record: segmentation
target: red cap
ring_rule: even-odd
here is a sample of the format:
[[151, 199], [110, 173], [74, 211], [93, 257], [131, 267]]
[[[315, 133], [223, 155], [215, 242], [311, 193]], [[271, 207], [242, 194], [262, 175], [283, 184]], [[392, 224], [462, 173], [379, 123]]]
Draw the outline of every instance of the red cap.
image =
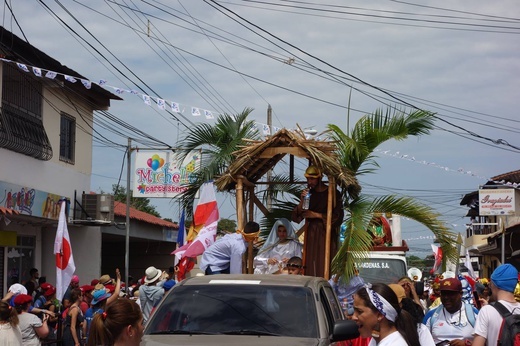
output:
[[40, 286], [41, 290], [44, 292], [51, 287], [53, 286], [49, 283], [42, 283]]
[[56, 288], [52, 286], [50, 287], [46, 290], [45, 289], [44, 295], [46, 298], [50, 297], [56, 293]]
[[445, 279], [440, 282], [440, 291], [452, 291], [461, 292], [462, 290], [462, 285], [459, 279], [455, 278], [447, 278], [449, 279]]
[[80, 290], [83, 292], [89, 292], [94, 290], [94, 286], [90, 285], [84, 285], [80, 287]]
[[114, 293], [115, 289], [115, 286], [110, 284], [108, 285], [105, 286], [105, 287], [108, 292], [113, 293]]
[[21, 306], [22, 305], [32, 302], [32, 296], [25, 294], [19, 294], [15, 297], [14, 301], [15, 305]]
[[90, 285], [92, 286], [96, 286], [99, 282], [99, 281], [98, 279], [94, 279], [92, 280]]

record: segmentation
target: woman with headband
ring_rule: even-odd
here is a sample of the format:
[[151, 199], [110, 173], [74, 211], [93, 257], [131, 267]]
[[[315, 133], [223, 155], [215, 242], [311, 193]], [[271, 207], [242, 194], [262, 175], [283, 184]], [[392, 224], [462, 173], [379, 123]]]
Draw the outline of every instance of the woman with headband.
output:
[[358, 290], [354, 295], [354, 314], [352, 319], [357, 323], [361, 337], [372, 337], [369, 346], [420, 346], [417, 328], [410, 314], [400, 308], [397, 297], [393, 290], [388, 286], [384, 284], [375, 284], [370, 287], [366, 286]]

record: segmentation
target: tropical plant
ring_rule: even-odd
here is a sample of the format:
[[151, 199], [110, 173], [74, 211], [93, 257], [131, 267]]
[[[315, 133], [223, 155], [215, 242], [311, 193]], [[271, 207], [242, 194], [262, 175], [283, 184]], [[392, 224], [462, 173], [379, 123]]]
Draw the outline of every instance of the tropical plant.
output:
[[184, 138], [179, 141], [178, 145], [177, 158], [183, 161], [192, 151], [201, 150], [202, 154], [201, 161], [201, 167], [196, 174], [188, 189], [180, 195], [181, 204], [189, 215], [192, 211], [193, 201], [197, 192], [203, 183], [207, 182], [224, 173], [234, 158], [233, 153], [246, 144], [247, 140], [254, 140], [259, 139], [259, 133], [255, 126], [254, 121], [246, 119], [253, 110], [252, 108], [245, 108], [242, 112], [236, 115], [223, 114], [218, 117], [215, 124], [201, 123], [189, 129]]
[[[331, 272], [347, 278], [355, 274], [355, 263], [366, 256], [372, 245], [372, 236], [367, 230], [374, 224], [375, 216], [381, 213], [387, 213], [398, 214], [416, 221], [422, 224], [432, 231], [441, 245], [447, 258], [456, 259], [456, 250], [453, 244], [454, 235], [447, 228], [440, 219], [440, 215], [428, 206], [419, 203], [410, 197], [403, 197], [392, 195], [373, 198], [362, 193], [346, 203], [345, 239], [331, 264]], [[337, 125], [328, 125], [330, 139], [337, 141], [339, 159], [342, 165], [352, 171], [356, 176], [376, 172], [378, 166], [374, 152], [377, 147], [389, 140], [403, 140], [410, 136], [417, 136], [429, 134], [434, 125], [434, 114], [424, 111], [414, 111], [408, 114], [401, 111], [387, 111], [385, 115], [380, 109], [372, 114], [366, 115], [357, 122], [348, 136]]]
[[[152, 215], [160, 218], [161, 217], [160, 213], [156, 210], [156, 206], [152, 205], [150, 199], [146, 198], [137, 198], [132, 196], [133, 192], [134, 191], [130, 190], [130, 206], [136, 209]], [[112, 192], [114, 196], [114, 200], [119, 202], [126, 203], [127, 194], [126, 192], [126, 188], [122, 187], [117, 184], [112, 184]], [[105, 193], [102, 190], [101, 193]]]

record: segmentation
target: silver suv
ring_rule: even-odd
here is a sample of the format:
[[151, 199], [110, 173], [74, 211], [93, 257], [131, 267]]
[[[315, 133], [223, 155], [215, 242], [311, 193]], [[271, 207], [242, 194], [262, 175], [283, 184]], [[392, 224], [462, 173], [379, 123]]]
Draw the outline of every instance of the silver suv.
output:
[[215, 275], [191, 278], [183, 281], [172, 288], [157, 307], [147, 324], [141, 346], [164, 345], [246, 345], [250, 346], [271, 344], [288, 345], [328, 345], [335, 342], [354, 338], [359, 334], [356, 323], [344, 319], [336, 296], [327, 281], [322, 278], [292, 275]]

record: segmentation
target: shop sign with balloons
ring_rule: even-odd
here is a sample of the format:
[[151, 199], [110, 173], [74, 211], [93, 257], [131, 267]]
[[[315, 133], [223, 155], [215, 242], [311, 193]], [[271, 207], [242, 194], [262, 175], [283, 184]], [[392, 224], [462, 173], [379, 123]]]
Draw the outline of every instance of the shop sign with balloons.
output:
[[187, 189], [190, 183], [194, 180], [196, 171], [200, 168], [201, 156], [201, 151], [195, 151], [191, 153], [181, 162], [177, 160], [174, 153], [170, 151], [142, 151], [136, 153], [135, 168], [133, 178], [133, 197], [157, 197], [172, 198], [176, 197]]

